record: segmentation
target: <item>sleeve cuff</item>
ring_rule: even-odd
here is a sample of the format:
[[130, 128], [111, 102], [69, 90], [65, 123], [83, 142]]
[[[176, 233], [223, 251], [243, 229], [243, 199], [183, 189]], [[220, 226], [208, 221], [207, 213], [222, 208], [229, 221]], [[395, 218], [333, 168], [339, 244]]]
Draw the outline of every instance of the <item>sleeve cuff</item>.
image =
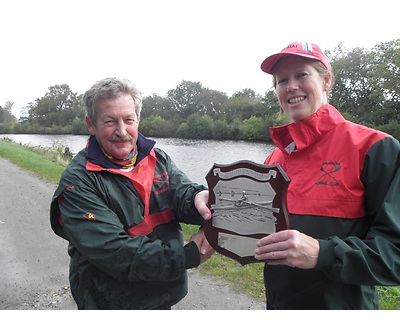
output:
[[194, 268], [200, 265], [200, 254], [196, 244], [194, 241], [189, 241], [184, 247], [184, 251], [186, 259], [186, 269], [189, 269]]
[[324, 271], [328, 271], [332, 269], [332, 267], [335, 263], [334, 245], [333, 241], [326, 240], [322, 240], [318, 239], [320, 248], [317, 264], [315, 268], [317, 270]]

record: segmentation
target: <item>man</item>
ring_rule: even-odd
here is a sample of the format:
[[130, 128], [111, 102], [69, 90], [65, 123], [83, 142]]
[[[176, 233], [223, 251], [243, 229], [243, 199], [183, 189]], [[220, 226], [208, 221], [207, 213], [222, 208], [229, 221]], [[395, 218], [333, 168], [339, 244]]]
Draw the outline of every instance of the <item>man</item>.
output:
[[126, 79], [106, 78], [95, 83], [83, 96], [86, 112], [86, 121], [90, 136], [86, 148], [77, 154], [63, 173], [58, 187], [54, 194], [50, 210], [51, 226], [56, 234], [69, 241], [71, 291], [79, 309], [169, 309], [187, 294], [187, 269], [195, 267], [209, 258], [213, 252], [201, 229], [184, 246], [180, 222], [201, 225], [204, 219], [211, 219], [211, 213], [207, 206], [208, 192], [205, 187], [191, 182], [185, 174], [178, 169], [167, 154], [154, 146], [155, 142], [144, 137], [138, 130], [142, 102], [140, 92]]

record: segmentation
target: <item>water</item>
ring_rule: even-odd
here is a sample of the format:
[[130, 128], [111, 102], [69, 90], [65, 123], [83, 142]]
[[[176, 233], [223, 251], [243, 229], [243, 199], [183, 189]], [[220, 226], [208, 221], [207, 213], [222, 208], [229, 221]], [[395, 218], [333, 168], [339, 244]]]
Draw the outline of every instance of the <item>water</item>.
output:
[[[186, 139], [164, 138], [153, 138], [156, 142], [156, 146], [162, 149], [168, 153], [178, 167], [187, 174], [189, 178], [196, 182], [206, 184], [205, 177], [215, 163], [222, 164], [227, 164], [241, 160], [250, 160], [259, 163], [263, 163], [267, 155], [274, 149], [272, 144], [243, 141], [233, 141], [229, 140], [225, 141]], [[3, 134], [0, 138], [7, 137], [21, 144], [46, 147], [52, 147], [54, 143], [60, 143], [69, 147], [72, 153], [75, 154], [85, 147], [88, 136], [78, 135], [47, 135], [25, 134]]]

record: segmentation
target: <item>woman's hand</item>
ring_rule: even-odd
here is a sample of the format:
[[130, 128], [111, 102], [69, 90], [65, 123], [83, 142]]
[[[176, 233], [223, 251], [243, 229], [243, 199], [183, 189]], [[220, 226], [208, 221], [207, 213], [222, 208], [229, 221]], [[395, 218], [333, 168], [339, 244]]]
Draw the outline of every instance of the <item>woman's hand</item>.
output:
[[271, 234], [257, 241], [257, 247], [255, 251], [255, 258], [258, 260], [265, 260], [270, 265], [286, 265], [291, 267], [295, 267], [303, 269], [311, 269], [315, 267], [318, 261], [319, 249], [319, 241], [296, 230], [286, 230]]

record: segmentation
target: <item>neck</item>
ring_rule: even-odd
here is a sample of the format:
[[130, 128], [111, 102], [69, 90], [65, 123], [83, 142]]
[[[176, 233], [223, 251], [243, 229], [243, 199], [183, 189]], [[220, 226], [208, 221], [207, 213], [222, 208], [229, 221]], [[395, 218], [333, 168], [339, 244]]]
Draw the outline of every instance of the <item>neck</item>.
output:
[[125, 159], [119, 159], [107, 154], [102, 148], [102, 150], [105, 156], [110, 159], [110, 160], [116, 164], [121, 166], [123, 168], [128, 168], [134, 166], [136, 162], [137, 154], [137, 148], [135, 147]]

